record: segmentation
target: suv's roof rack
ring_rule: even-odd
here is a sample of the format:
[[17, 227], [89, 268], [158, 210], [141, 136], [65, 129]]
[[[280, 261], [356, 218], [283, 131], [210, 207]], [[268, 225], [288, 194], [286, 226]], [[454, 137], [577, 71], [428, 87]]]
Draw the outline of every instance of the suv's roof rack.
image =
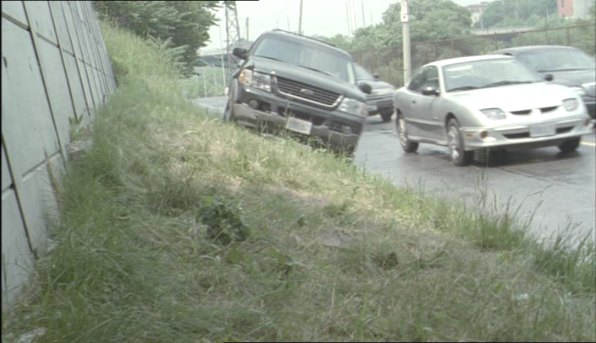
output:
[[304, 35], [294, 32], [277, 28], [272, 30], [273, 31], [282, 32], [298, 36], [313, 40], [330, 46], [335, 47], [337, 47], [333, 44], [328, 42], [309, 36]]

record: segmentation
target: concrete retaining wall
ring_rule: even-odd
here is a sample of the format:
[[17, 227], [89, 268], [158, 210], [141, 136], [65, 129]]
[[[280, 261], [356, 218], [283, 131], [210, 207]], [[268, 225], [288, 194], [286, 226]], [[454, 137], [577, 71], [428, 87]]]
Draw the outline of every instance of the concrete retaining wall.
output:
[[1, 1], [2, 18], [2, 126], [1, 149], [2, 243], [2, 313], [13, 304], [24, 284], [28, 282], [35, 259], [47, 252], [48, 247], [47, 229], [57, 217], [56, 189], [68, 161], [67, 147], [71, 141], [71, 132], [89, 124], [97, 109], [116, 88], [109, 57], [90, 1]]

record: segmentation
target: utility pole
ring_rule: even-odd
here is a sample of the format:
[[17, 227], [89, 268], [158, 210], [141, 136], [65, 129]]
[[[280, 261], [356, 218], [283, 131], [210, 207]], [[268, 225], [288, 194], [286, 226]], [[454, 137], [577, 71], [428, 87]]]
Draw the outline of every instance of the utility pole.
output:
[[348, 1], [350, 0], [346, 0], [345, 4], [346, 6], [346, 16], [348, 28], [348, 35], [351, 35], [352, 33], [352, 29], [350, 21], [350, 15]]
[[237, 12], [236, 5], [235, 1], [224, 1], [225, 16], [226, 26], [226, 53], [228, 65], [227, 75], [229, 80], [231, 79], [232, 69], [233, 71], [232, 64], [234, 59], [231, 53], [231, 47], [239, 41], [240, 37], [240, 33]]
[[249, 17], [247, 17], [246, 20], [246, 39], [247, 41], [251, 40], [249, 38]]
[[409, 23], [408, 6], [408, 0], [401, 0], [401, 20], [402, 24], [403, 46], [403, 54], [404, 76], [404, 84], [410, 80], [411, 72], [411, 64], [410, 41]]
[[300, 0], [299, 20], [298, 33], [299, 34], [301, 35], [302, 33], [302, 22], [303, 4], [303, 0]]
[[363, 27], [366, 27], [365, 14], [364, 8], [364, 4], [363, 0], [361, 0], [361, 9], [362, 15]]

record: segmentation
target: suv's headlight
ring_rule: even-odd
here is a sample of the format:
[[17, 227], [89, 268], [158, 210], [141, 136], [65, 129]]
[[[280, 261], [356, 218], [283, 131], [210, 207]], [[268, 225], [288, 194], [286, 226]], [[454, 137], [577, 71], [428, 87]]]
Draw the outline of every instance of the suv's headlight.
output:
[[265, 74], [250, 70], [251, 69], [243, 69], [240, 73], [238, 78], [239, 82], [247, 86], [249, 86], [270, 92], [271, 92], [271, 79], [270, 75]]
[[355, 114], [363, 116], [367, 116], [368, 112], [367, 104], [350, 98], [344, 98], [340, 104], [338, 108], [341, 111], [353, 114]]
[[568, 111], [572, 111], [578, 108], [578, 103], [577, 99], [571, 98], [563, 100], [563, 104], [564, 108]]
[[577, 87], [569, 87], [571, 88], [580, 96], [585, 96], [586, 94], [586, 93], [583, 87], [579, 87], [575, 86]]
[[482, 109], [480, 110], [487, 118], [495, 120], [504, 119], [506, 118], [506, 113], [502, 110], [499, 108], [490, 108], [486, 109]]

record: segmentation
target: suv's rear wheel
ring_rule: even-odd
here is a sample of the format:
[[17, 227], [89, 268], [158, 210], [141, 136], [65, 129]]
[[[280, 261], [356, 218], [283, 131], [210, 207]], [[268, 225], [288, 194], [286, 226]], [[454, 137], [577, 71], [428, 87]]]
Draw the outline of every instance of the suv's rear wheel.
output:
[[418, 149], [419, 143], [409, 140], [407, 130], [407, 126], [406, 122], [401, 113], [397, 112], [396, 123], [397, 134], [398, 134], [400, 144], [402, 148], [405, 152], [410, 153], [414, 152]]
[[384, 110], [380, 112], [380, 115], [383, 122], [387, 122], [390, 121], [391, 117], [392, 117], [393, 111], [389, 109], [390, 110]]

